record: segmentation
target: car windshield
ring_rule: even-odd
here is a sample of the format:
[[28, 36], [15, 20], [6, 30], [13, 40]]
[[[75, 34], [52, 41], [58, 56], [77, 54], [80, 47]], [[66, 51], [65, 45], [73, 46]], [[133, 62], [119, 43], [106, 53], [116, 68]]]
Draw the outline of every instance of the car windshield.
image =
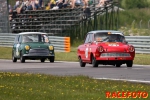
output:
[[49, 41], [48, 36], [45, 34], [24, 34], [22, 37], [22, 41], [23, 43], [28, 42], [41, 42], [48, 43]]
[[95, 41], [100, 42], [125, 42], [125, 40], [124, 36], [123, 36], [119, 34], [116, 34], [112, 33], [114, 34], [102, 33], [96, 33], [94, 36]]

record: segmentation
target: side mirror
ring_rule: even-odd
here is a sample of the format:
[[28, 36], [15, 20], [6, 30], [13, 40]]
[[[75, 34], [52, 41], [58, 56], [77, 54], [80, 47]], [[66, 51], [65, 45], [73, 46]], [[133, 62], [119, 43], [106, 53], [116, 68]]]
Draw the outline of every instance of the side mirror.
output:
[[129, 44], [127, 43], [129, 42], [125, 41], [126, 44]]
[[92, 43], [92, 41], [87, 42], [90, 43]]

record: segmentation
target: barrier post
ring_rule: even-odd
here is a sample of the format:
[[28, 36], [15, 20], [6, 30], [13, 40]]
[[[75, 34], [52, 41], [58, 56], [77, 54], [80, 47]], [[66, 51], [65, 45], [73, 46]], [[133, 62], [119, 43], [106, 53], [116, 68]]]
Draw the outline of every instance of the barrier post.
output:
[[64, 46], [66, 52], [70, 52], [70, 37], [64, 37], [64, 42], [65, 46], [64, 44], [65, 48]]

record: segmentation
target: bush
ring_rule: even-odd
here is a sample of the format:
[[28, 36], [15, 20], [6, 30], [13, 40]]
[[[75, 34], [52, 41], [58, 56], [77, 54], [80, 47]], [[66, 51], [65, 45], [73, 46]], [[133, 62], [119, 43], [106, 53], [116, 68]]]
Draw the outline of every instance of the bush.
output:
[[139, 26], [141, 19], [142, 21], [141, 25], [142, 27], [141, 28], [143, 29], [147, 29], [148, 27], [149, 16], [150, 16], [149, 8], [144, 8], [140, 9], [136, 8], [135, 9], [131, 9], [123, 11], [122, 10], [119, 14], [119, 26], [121, 27], [125, 26], [124, 27], [136, 28], [140, 28], [140, 26], [140, 24]]
[[121, 7], [123, 7], [125, 9], [140, 8], [145, 8], [149, 6], [149, 4], [148, 0], [121, 0], [120, 3], [121, 3]]

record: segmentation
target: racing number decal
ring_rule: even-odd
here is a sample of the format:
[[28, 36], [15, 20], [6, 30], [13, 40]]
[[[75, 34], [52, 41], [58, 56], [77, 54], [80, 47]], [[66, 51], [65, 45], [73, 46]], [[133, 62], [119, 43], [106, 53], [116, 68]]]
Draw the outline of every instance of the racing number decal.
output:
[[17, 44], [16, 47], [16, 55], [19, 56], [19, 48], [20, 44]]
[[88, 58], [88, 46], [85, 51], [85, 57]]
[[119, 44], [117, 44], [113, 43], [115, 44], [111, 43], [107, 45], [112, 46], [119, 46]]

